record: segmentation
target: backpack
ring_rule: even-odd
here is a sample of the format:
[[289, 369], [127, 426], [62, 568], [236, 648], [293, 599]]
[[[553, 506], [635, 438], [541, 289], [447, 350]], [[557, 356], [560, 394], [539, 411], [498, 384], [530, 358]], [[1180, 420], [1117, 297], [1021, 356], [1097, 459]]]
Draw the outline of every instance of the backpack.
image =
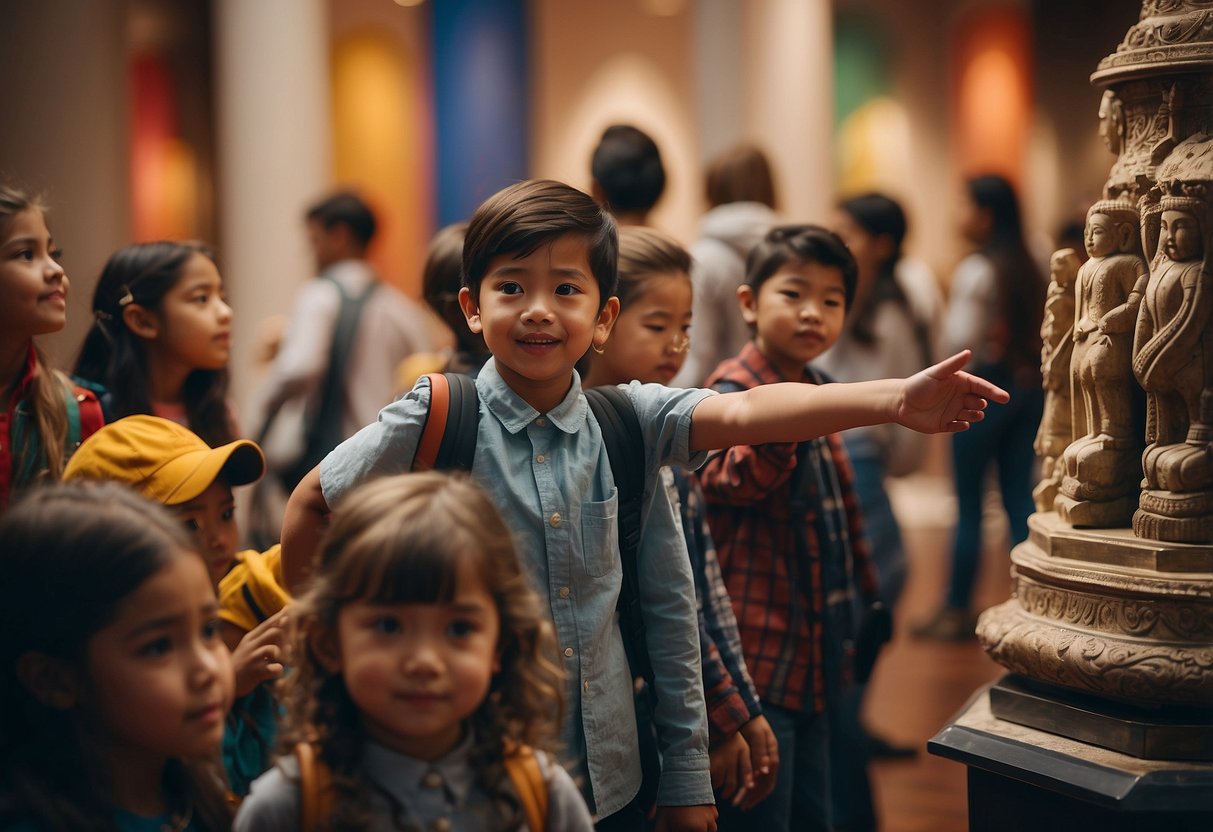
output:
[[[340, 282], [330, 277], [320, 277], [334, 286], [341, 298], [329, 352], [328, 363], [318, 394], [319, 410], [315, 413], [307, 413], [304, 437], [304, 448], [298, 459], [278, 474], [284, 489], [289, 493], [334, 448], [346, 438], [342, 428], [343, 414], [346, 397], [344, 390], [346, 371], [353, 349], [363, 309], [380, 285], [378, 280], [374, 280], [357, 296], [348, 295]], [[279, 410], [267, 415], [257, 437], [258, 444], [263, 446]]]
[[[625, 649], [633, 677], [643, 677], [653, 692], [653, 673], [646, 642], [646, 630], [640, 606], [637, 555], [642, 531], [641, 524], [644, 490], [645, 447], [638, 418], [629, 397], [618, 386], [606, 386], [583, 391], [589, 406], [599, 424], [618, 494], [618, 537], [623, 576], [617, 607]], [[426, 374], [431, 388], [430, 406], [413, 462], [413, 470], [461, 470], [470, 472], [473, 464], [479, 416], [479, 397], [473, 380], [465, 375], [452, 373]]]
[[[324, 822], [332, 815], [334, 798], [331, 769], [317, 756], [315, 746], [305, 742], [296, 745], [294, 752], [299, 768], [300, 800], [300, 832], [315, 832], [323, 827]], [[531, 832], [542, 832], [546, 828], [549, 800], [548, 788], [533, 749], [525, 745], [507, 746], [503, 761], [505, 769], [519, 798]]]
[[[39, 434], [33, 425], [34, 418], [29, 402], [22, 400], [15, 409], [9, 437], [14, 463], [12, 474], [12, 487], [18, 489], [30, 485], [39, 475], [39, 466], [45, 458]], [[67, 424], [64, 442], [64, 464], [84, 439], [105, 424], [102, 408], [90, 386], [86, 387], [70, 382], [65, 376], [59, 376], [64, 397], [64, 410]]]

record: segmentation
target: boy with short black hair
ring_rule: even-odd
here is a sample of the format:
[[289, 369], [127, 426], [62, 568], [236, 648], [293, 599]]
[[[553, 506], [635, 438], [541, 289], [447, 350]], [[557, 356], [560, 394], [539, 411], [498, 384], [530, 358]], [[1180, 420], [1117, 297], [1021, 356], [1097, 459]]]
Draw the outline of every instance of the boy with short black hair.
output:
[[[873, 597], [875, 582], [852, 485], [852, 471], [837, 432], [806, 441], [737, 445], [709, 459], [699, 475], [708, 502], [708, 518], [741, 634], [743, 651], [766, 715], [778, 740], [781, 765], [773, 795], [742, 816], [725, 806], [721, 824], [776, 830], [800, 829], [831, 830], [828, 719], [824, 711], [846, 680], [845, 644], [854, 639], [853, 614], [858, 594]], [[737, 291], [742, 316], [754, 334], [736, 358], [724, 361], [707, 380], [717, 391], [743, 391], [783, 382], [819, 385], [828, 381], [808, 364], [833, 345], [841, 333], [857, 280], [856, 262], [842, 240], [822, 227], [802, 226], [774, 227], [750, 254], [745, 284]]]
[[[614, 295], [617, 242], [614, 220], [587, 195], [555, 181], [527, 181], [490, 196], [470, 220], [464, 247], [465, 284], [459, 298], [470, 329], [482, 333], [492, 354], [476, 380], [480, 412], [472, 477], [489, 491], [511, 525], [534, 584], [548, 599], [568, 679], [564, 739], [567, 763], [578, 776], [601, 829], [639, 828], [643, 821], [633, 802], [640, 780], [630, 673], [616, 616], [622, 569], [617, 539], [617, 492], [597, 422], [589, 411], [574, 365], [589, 348], [600, 348], [609, 336], [620, 306]], [[966, 354], [909, 380], [863, 383], [828, 393], [798, 385], [731, 396], [633, 383], [625, 389], [639, 421], [646, 449], [646, 489], [637, 562], [649, 653], [654, 669], [662, 769], [658, 795], [658, 829], [705, 830], [715, 829], [692, 578], [687, 557], [669, 551], [683, 544], [679, 524], [656, 473], [663, 464], [700, 465], [707, 449], [742, 441], [796, 440], [853, 425], [893, 419], [923, 430], [960, 430], [981, 416], [985, 396], [1006, 399], [1002, 390], [958, 371]], [[378, 420], [341, 445], [304, 479], [289, 501], [283, 532], [284, 569], [292, 586], [305, 579], [325, 515], [351, 488], [371, 477], [410, 469], [429, 406], [430, 386], [425, 378], [409, 394], [381, 411]]]

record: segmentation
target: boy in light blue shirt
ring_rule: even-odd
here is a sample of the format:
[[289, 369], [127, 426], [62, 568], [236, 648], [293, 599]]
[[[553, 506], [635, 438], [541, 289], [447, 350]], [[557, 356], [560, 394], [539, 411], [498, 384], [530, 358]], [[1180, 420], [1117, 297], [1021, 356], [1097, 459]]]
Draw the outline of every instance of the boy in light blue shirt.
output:
[[[482, 333], [492, 354], [476, 382], [481, 407], [472, 477], [488, 490], [510, 525], [535, 586], [548, 600], [566, 674], [565, 762], [581, 784], [601, 829], [636, 828], [642, 822], [632, 801], [641, 782], [630, 674], [615, 612], [622, 576], [616, 524], [617, 494], [598, 424], [588, 409], [574, 365], [589, 349], [603, 346], [618, 315], [615, 221], [587, 195], [555, 181], [528, 181], [504, 189], [478, 208], [467, 229], [460, 303], [472, 332]], [[665, 464], [698, 467], [708, 450], [740, 443], [798, 441], [849, 427], [893, 420], [924, 431], [961, 430], [980, 418], [987, 399], [1007, 400], [1002, 390], [960, 371], [966, 352], [909, 379], [826, 386], [772, 385], [727, 395], [633, 383], [626, 388], [645, 436], [647, 474], [638, 560], [640, 595], [658, 702], [655, 715], [662, 758], [657, 822], [659, 830], [715, 830], [693, 585], [680, 529], [656, 471]], [[304, 479], [289, 501], [283, 529], [284, 571], [292, 587], [305, 580], [325, 517], [347, 492], [370, 477], [409, 470], [429, 407], [430, 389], [424, 378], [409, 394], [381, 411], [378, 420], [338, 447]]]

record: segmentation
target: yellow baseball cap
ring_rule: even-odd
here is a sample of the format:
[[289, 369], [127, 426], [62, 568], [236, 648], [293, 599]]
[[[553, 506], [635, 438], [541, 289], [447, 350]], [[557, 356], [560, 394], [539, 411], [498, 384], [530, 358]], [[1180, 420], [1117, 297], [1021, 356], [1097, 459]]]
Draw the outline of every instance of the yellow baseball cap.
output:
[[256, 482], [265, 472], [265, 459], [257, 444], [249, 440], [239, 440], [213, 449], [189, 429], [167, 419], [145, 415], [134, 415], [119, 420], [103, 427], [87, 439], [73, 454], [64, 471], [63, 479], [111, 480], [128, 484], [148, 499], [169, 506], [178, 505], [197, 498], [221, 475], [231, 487]]

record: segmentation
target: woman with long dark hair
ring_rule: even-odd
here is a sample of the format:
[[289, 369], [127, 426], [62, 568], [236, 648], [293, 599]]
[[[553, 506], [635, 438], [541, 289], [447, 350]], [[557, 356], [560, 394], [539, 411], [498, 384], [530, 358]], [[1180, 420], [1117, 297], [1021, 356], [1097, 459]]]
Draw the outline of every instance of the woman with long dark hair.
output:
[[944, 602], [931, 618], [912, 629], [916, 636], [945, 640], [972, 639], [976, 617], [970, 607], [982, 549], [982, 507], [985, 478], [991, 466], [996, 467], [1002, 505], [1008, 517], [1012, 547], [1027, 538], [1027, 517], [1035, 510], [1031, 494], [1035, 457], [1033, 445], [1043, 406], [1040, 373], [1040, 331], [1046, 284], [1040, 268], [1029, 252], [1024, 239], [1019, 202], [1012, 185], [1002, 176], [986, 175], [968, 180], [962, 232], [977, 249], [958, 264], [951, 283], [949, 306], [942, 335], [944, 353], [958, 343], [975, 348], [971, 371], [1011, 391], [1011, 403], [986, 410], [986, 420], [972, 424], [971, 430], [953, 435], [953, 465], [959, 517], [952, 554], [950, 581]]

